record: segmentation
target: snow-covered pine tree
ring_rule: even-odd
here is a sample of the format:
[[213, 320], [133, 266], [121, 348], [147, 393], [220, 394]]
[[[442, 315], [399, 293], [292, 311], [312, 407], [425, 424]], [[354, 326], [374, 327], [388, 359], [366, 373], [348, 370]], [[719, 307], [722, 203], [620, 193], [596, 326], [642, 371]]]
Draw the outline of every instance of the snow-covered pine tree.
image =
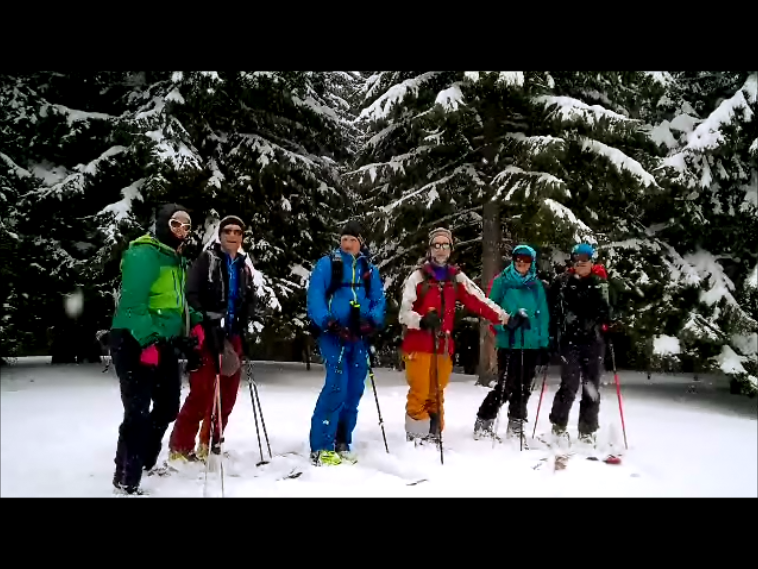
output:
[[[514, 241], [531, 243], [543, 253], [543, 267], [549, 267], [554, 252], [563, 260], [571, 244], [579, 240], [606, 241], [624, 239], [644, 233], [644, 196], [662, 192], [649, 170], [655, 163], [654, 148], [642, 130], [643, 123], [632, 116], [644, 102], [639, 86], [653, 84], [644, 74], [617, 73], [477, 72], [388, 72], [371, 75], [364, 88], [365, 102], [361, 115], [371, 135], [352, 175], [363, 180], [369, 200], [381, 209], [387, 241], [380, 250], [395, 292], [425, 246], [425, 231], [445, 221], [461, 238], [458, 254], [479, 259], [485, 250], [484, 264], [467, 264], [468, 273], [485, 286], [498, 267], [499, 229], [502, 223]], [[484, 346], [479, 382], [487, 382], [491, 375], [491, 350]]]
[[676, 246], [671, 274], [672, 288], [678, 288], [681, 300], [679, 317], [670, 322], [667, 338], [659, 338], [660, 351], [679, 364], [699, 370], [719, 369], [733, 378], [734, 386], [748, 393], [755, 393], [758, 386], [758, 315], [755, 308], [755, 284], [758, 261], [755, 244], [758, 236], [758, 72], [672, 72], [662, 77], [668, 90], [659, 102], [661, 117], [651, 134], [668, 153], [662, 175], [672, 179], [676, 193], [675, 212], [670, 226], [661, 228], [659, 235]]
[[[28, 266], [23, 292], [35, 300], [25, 311], [26, 329], [38, 343], [26, 346], [27, 353], [38, 349], [47, 350], [47, 331], [52, 329], [54, 361], [73, 361], [77, 359], [98, 357], [93, 334], [103, 323], [103, 311], [98, 304], [101, 298], [97, 286], [100, 265], [96, 258], [102, 244], [93, 217], [119, 178], [119, 164], [116, 159], [123, 149], [110, 140], [113, 116], [104, 91], [120, 77], [119, 72], [83, 75], [47, 72], [5, 76], [1, 89], [3, 115], [2, 144], [7, 158], [31, 176], [25, 177], [27, 189], [18, 195], [17, 229], [26, 240], [21, 257]], [[64, 312], [63, 295], [81, 287], [87, 299], [83, 314], [69, 315]]]
[[141, 98], [148, 106], [138, 118], [149, 122], [149, 136], [154, 139], [169, 178], [159, 185], [169, 190], [160, 195], [181, 202], [192, 210], [195, 223], [200, 222], [199, 236], [206, 244], [214, 235], [219, 217], [236, 212], [251, 226], [246, 245], [262, 275], [258, 275], [259, 292], [271, 308], [265, 334], [272, 339], [290, 340], [301, 327], [304, 290], [312, 263], [333, 245], [334, 222], [344, 215], [345, 194], [340, 181], [338, 164], [347, 158], [351, 150], [348, 105], [342, 96], [349, 90], [351, 75], [337, 72], [173, 72], [143, 91]]

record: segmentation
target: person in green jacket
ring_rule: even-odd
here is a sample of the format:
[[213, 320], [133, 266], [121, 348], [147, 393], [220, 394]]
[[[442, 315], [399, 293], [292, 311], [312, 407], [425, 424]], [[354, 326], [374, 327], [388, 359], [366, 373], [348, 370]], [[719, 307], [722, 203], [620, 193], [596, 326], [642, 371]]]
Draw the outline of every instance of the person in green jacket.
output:
[[536, 252], [531, 246], [520, 244], [512, 251], [512, 261], [493, 282], [489, 297], [507, 312], [510, 317], [508, 325], [495, 325], [498, 366], [498, 384], [487, 395], [479, 408], [474, 428], [474, 438], [495, 437], [493, 426], [500, 408], [507, 400], [509, 421], [507, 434], [508, 438], [521, 438], [524, 423], [527, 418], [527, 404], [531, 390], [531, 384], [538, 366], [548, 364], [549, 328], [549, 311], [546, 292], [542, 281], [537, 277]]
[[177, 349], [187, 345], [187, 336], [193, 336], [198, 349], [205, 339], [200, 324], [202, 316], [189, 307], [185, 299], [185, 284], [188, 261], [180, 255], [190, 234], [191, 218], [183, 207], [168, 203], [157, 212], [154, 236], [145, 235], [131, 242], [123, 255], [121, 265], [121, 294], [112, 323], [110, 337], [112, 360], [119, 379], [124, 415], [120, 426], [115, 461], [116, 466], [113, 483], [118, 493], [141, 494], [140, 483], [143, 471], [151, 471], [156, 464], [165, 432], [178, 413], [181, 393], [181, 377]]

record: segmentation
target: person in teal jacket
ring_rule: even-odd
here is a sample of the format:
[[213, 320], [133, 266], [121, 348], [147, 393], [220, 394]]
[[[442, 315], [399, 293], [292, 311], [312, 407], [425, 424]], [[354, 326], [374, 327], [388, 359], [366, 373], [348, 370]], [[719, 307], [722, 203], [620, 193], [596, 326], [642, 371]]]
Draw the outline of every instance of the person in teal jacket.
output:
[[494, 437], [493, 426], [500, 407], [507, 401], [509, 405], [508, 412], [509, 420], [507, 437], [520, 438], [523, 431], [523, 424], [527, 418], [527, 405], [536, 368], [548, 364], [549, 328], [549, 310], [544, 285], [537, 275], [535, 249], [521, 243], [513, 250], [511, 262], [494, 281], [488, 297], [509, 313], [510, 319], [508, 325], [495, 325], [498, 366], [498, 384], [487, 395], [479, 408], [474, 428], [474, 438]]

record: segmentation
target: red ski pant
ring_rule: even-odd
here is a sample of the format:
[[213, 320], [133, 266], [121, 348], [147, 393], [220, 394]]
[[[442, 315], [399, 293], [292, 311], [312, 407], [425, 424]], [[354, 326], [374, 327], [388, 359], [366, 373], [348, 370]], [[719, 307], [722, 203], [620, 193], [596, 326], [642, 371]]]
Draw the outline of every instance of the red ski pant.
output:
[[[215, 357], [207, 348], [203, 348], [202, 366], [196, 371], [191, 373], [189, 379], [190, 391], [177, 417], [170, 439], [169, 446], [171, 451], [187, 454], [193, 451], [201, 421], [200, 444], [209, 445], [211, 407], [213, 406], [216, 371], [213, 359]], [[235, 404], [241, 381], [241, 368], [232, 376], [220, 376], [221, 414], [222, 429], [226, 429], [229, 417]], [[242, 358], [241, 342], [239, 338], [235, 337], [232, 342], [238, 355]], [[218, 440], [219, 435], [216, 423], [214, 439]]]

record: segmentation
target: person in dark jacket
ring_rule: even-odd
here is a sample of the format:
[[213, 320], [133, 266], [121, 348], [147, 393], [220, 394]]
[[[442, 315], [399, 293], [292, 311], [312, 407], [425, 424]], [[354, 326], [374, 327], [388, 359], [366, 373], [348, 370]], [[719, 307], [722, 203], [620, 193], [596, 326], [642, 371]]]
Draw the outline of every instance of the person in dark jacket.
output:
[[[227, 216], [219, 222], [218, 242], [204, 251], [191, 267], [187, 289], [187, 298], [190, 305], [203, 315], [205, 337], [200, 368], [190, 374], [190, 391], [182, 407], [171, 434], [169, 465], [175, 468], [185, 462], [206, 459], [210, 450], [218, 454], [222, 437], [217, 424], [210, 426], [210, 413], [214, 400], [216, 375], [220, 372], [221, 428], [225, 430], [239, 390], [242, 369], [241, 362], [244, 350], [244, 334], [253, 318], [255, 309], [255, 296], [252, 272], [247, 263], [247, 256], [240, 251], [246, 224], [237, 216]], [[201, 422], [200, 441], [196, 451], [195, 444]], [[211, 448], [211, 428], [213, 428], [213, 444]]]
[[190, 233], [191, 219], [183, 207], [169, 203], [159, 210], [156, 217], [155, 236], [146, 235], [131, 242], [121, 261], [121, 294], [112, 323], [110, 337], [112, 360], [119, 380], [124, 411], [123, 421], [119, 429], [113, 484], [118, 493], [143, 494], [140, 485], [143, 469], [150, 472], [156, 464], [163, 436], [178, 412], [181, 392], [181, 378], [177, 350], [177, 340], [191, 333], [199, 344], [202, 340], [201, 315], [186, 303], [184, 294], [187, 262], [179, 253]]
[[603, 266], [592, 262], [596, 252], [591, 245], [584, 243], [574, 246], [571, 259], [574, 265], [556, 278], [549, 291], [551, 314], [550, 323], [552, 340], [561, 358], [561, 384], [554, 398], [549, 418], [552, 425], [552, 434], [558, 444], [565, 447], [571, 444], [566, 430], [572, 406], [581, 383], [582, 388], [578, 422], [579, 442], [594, 447], [596, 443], [596, 432], [599, 428], [600, 382], [603, 348], [603, 334], [611, 323], [611, 311], [608, 288], [607, 274]]

